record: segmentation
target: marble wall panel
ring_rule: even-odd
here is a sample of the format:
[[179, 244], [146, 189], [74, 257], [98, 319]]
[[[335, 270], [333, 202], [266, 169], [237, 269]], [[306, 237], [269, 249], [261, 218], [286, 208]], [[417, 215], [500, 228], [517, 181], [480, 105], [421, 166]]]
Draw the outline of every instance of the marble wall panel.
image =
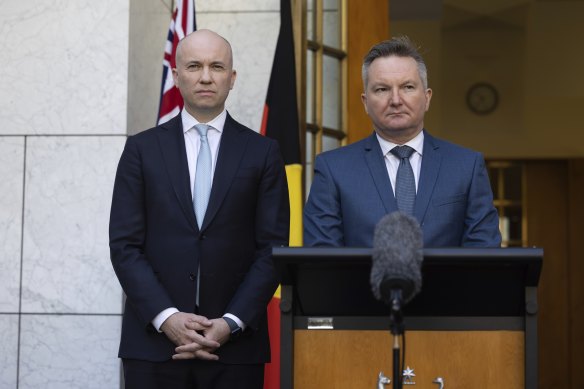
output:
[[0, 1], [0, 50], [10, 54], [0, 56], [0, 90], [11, 92], [0, 94], [0, 134], [126, 134], [126, 122], [129, 16], [129, 0], [81, 0], [73, 1], [43, 0]]
[[208, 28], [217, 32], [229, 40], [232, 46], [234, 58], [234, 67], [238, 73], [237, 79], [226, 103], [227, 108], [234, 118], [254, 130], [259, 131], [261, 122], [279, 29], [280, 22], [279, 9], [273, 12], [249, 13], [200, 13], [197, 18], [198, 28]]
[[280, 0], [248, 0], [244, 1], [238, 0], [195, 0], [196, 12], [251, 12], [258, 13], [264, 11], [279, 12], [280, 4]]
[[154, 126], [157, 121], [161, 84], [163, 55], [171, 16], [170, 5], [171, 0], [130, 0], [129, 70], [128, 75], [128, 101], [127, 126], [129, 134], [134, 134]]
[[54, 137], [30, 137], [27, 144], [26, 161], [26, 181], [23, 256], [22, 312], [69, 313], [121, 313], [122, 294], [109, 259], [108, 234], [109, 213], [115, 172], [126, 136], [96, 137]]
[[17, 313], [19, 308], [20, 288], [21, 239], [22, 223], [23, 185], [24, 163], [24, 137], [0, 136], [0, 271], [0, 313]]
[[87, 389], [120, 388], [120, 363], [117, 357], [121, 321], [119, 316], [47, 315], [22, 315], [19, 369], [19, 389], [45, 389], [82, 388]]
[[18, 315], [12, 315], [0, 314], [0, 388], [12, 389], [17, 387], [17, 375], [18, 341]]

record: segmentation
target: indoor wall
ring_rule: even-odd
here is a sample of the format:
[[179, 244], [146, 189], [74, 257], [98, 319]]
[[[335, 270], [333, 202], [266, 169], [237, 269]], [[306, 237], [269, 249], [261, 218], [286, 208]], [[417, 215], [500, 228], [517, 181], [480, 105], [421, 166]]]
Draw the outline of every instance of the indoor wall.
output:
[[[498, 1], [476, 0], [443, 0], [441, 7], [426, 12], [404, 9], [403, 3], [423, 5], [429, 1], [407, 2], [403, 0], [390, 0], [390, 35], [408, 35], [420, 45], [429, 67], [429, 83], [434, 92], [431, 107], [424, 125], [434, 134], [483, 152], [487, 158], [563, 158], [584, 157], [584, 133], [578, 112], [584, 104], [584, 77], [580, 74], [584, 66], [584, 50], [575, 43], [584, 33], [584, 24], [579, 21], [584, 13], [584, 1], [556, 1], [532, 0]], [[466, 101], [466, 95], [470, 87], [476, 82], [488, 82], [498, 90], [499, 103], [495, 111], [487, 115], [477, 115], [470, 110]]]

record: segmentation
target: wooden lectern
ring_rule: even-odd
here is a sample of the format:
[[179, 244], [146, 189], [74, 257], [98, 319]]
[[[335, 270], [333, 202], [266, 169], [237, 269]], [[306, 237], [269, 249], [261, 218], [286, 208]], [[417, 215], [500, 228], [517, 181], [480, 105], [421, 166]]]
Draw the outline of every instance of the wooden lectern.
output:
[[[421, 389], [440, 387], [434, 381], [441, 376], [445, 389], [468, 388], [537, 388], [537, 287], [542, 264], [543, 250], [539, 248], [458, 249], [425, 249], [422, 270], [423, 280], [422, 291], [404, 309], [406, 332], [404, 369], [408, 368], [412, 373], [404, 383], [404, 388]], [[281, 389], [366, 389], [377, 388], [377, 379], [380, 372], [392, 379], [392, 336], [389, 330], [389, 308], [373, 298], [369, 281], [371, 266], [371, 249], [343, 248], [273, 248], [274, 260], [282, 276], [281, 323]]]

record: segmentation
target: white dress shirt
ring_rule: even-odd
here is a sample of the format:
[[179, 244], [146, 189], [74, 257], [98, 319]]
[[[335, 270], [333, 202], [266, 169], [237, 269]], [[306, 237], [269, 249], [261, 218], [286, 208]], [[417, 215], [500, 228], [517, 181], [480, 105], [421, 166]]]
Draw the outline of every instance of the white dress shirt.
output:
[[[382, 138], [377, 134], [376, 134], [383, 154], [386, 167], [390, 180], [393, 192], [395, 197], [395, 190], [397, 171], [401, 160], [390, 152], [394, 147], [403, 145], [396, 144], [388, 141]], [[422, 130], [416, 137], [404, 144], [415, 150], [410, 157], [410, 162], [414, 174], [416, 190], [417, 193], [422, 160], [424, 139], [424, 134]]]
[[[193, 127], [200, 123], [184, 109], [181, 114], [183, 127], [186, 150], [190, 179], [190, 187], [194, 188], [196, 172], [197, 159], [199, 152], [201, 142], [199, 132]], [[211, 121], [206, 123], [209, 127], [207, 135], [211, 153], [212, 165], [211, 174], [214, 176], [220, 141], [227, 115], [226, 109]]]
[[[194, 188], [197, 160], [201, 142], [200, 135], [194, 126], [201, 123], [183, 108], [181, 115], [189, 171], [190, 181], [190, 187]], [[214, 175], [221, 137], [226, 119], [227, 113], [225, 109], [217, 117], [206, 123], [209, 127], [207, 136], [211, 152], [212, 166], [212, 175]], [[160, 332], [160, 328], [164, 321], [173, 314], [180, 311], [174, 307], [170, 307], [159, 313], [152, 321], [153, 326]], [[223, 316], [229, 317], [235, 321], [242, 330], [245, 329], [245, 325], [238, 317], [226, 312]]]

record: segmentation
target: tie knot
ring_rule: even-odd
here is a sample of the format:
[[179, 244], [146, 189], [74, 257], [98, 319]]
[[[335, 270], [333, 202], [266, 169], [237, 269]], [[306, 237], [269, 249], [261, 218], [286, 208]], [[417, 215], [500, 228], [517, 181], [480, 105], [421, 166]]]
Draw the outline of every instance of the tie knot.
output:
[[395, 146], [390, 152], [394, 155], [401, 159], [408, 158], [408, 160], [414, 151], [414, 149], [408, 146]]
[[198, 124], [194, 126], [197, 131], [200, 135], [202, 137], [206, 137], [208, 132], [209, 126], [205, 124]]

